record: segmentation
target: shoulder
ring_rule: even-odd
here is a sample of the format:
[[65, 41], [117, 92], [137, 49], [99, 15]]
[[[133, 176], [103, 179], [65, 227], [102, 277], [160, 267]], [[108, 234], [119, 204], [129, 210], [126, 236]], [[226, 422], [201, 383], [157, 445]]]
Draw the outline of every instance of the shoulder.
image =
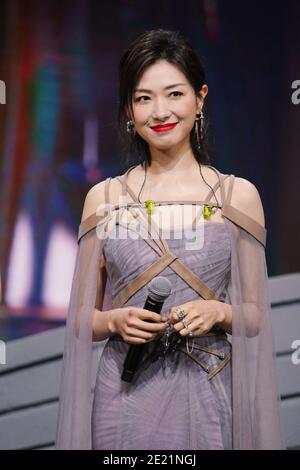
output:
[[[248, 180], [240, 177], [235, 177], [234, 182], [232, 193], [231, 201], [231, 205], [237, 209], [244, 213], [253, 219], [258, 223], [264, 227], [265, 227], [265, 222], [264, 211], [261, 199], [259, 192], [254, 184]], [[225, 190], [228, 189], [229, 182], [229, 178], [226, 178], [225, 183]]]
[[97, 209], [100, 205], [105, 203], [105, 185], [107, 180], [109, 180], [109, 202], [112, 204], [118, 204], [121, 193], [121, 184], [117, 177], [112, 178], [108, 178], [98, 183], [91, 187], [87, 194], [85, 198], [82, 214], [81, 222], [83, 221], [93, 214], [96, 213]]

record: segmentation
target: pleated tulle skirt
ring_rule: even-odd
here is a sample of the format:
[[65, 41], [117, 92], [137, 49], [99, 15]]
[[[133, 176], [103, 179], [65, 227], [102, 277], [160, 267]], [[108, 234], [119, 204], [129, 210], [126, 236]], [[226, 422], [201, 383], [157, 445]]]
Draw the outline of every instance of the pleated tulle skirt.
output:
[[[231, 361], [225, 367], [210, 380], [205, 370], [181, 351], [173, 352], [152, 362], [146, 360], [130, 384], [121, 380], [124, 362], [129, 346], [118, 336], [113, 336], [107, 341], [99, 362], [93, 401], [92, 420], [92, 449], [123, 450], [129, 449], [136, 450], [140, 449], [189, 450], [232, 449], [232, 443]], [[198, 344], [211, 347], [228, 354], [231, 348], [226, 336], [213, 336], [194, 339]], [[220, 358], [197, 349], [197, 356], [214, 368], [219, 364]], [[155, 342], [146, 344], [148, 354], [155, 346]]]

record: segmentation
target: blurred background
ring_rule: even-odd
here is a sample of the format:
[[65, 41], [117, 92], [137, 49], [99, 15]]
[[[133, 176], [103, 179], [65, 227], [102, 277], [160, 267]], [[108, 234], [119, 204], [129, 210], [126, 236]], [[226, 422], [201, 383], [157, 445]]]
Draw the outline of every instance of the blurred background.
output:
[[204, 63], [209, 91], [206, 101], [210, 121], [211, 143], [211, 164], [223, 172], [249, 179], [259, 189], [265, 212], [267, 235], [267, 262], [269, 276], [300, 272], [300, 252], [298, 247], [300, 220], [299, 210], [300, 194], [300, 105], [293, 99], [293, 82], [300, 79], [300, 1], [290, 0], [285, 2], [216, 0], [155, 1], [143, 0], [112, 0], [105, 2], [86, 0], [0, 0], [0, 79], [5, 85], [5, 103], [0, 104], [0, 265], [2, 284], [2, 297], [0, 313], [0, 338], [8, 341], [65, 324], [77, 246], [77, 233], [85, 196], [90, 187], [109, 176], [117, 176], [125, 171], [121, 143], [116, 139], [118, 99], [118, 62], [126, 46], [142, 31], [159, 28], [178, 30], [189, 38]]

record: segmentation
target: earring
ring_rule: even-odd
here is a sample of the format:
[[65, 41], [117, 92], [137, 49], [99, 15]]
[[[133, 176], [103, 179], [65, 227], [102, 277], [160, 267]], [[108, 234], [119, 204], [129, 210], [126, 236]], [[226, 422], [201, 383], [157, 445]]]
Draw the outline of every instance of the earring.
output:
[[132, 120], [128, 120], [126, 124], [127, 125], [127, 129], [126, 129], [128, 133], [135, 134], [135, 130], [133, 121]]
[[195, 130], [197, 142], [198, 149], [200, 150], [201, 146], [199, 139], [199, 125], [198, 123], [200, 119], [200, 134], [201, 140], [203, 140], [203, 136], [204, 118], [204, 114], [201, 108], [200, 112], [196, 113]]

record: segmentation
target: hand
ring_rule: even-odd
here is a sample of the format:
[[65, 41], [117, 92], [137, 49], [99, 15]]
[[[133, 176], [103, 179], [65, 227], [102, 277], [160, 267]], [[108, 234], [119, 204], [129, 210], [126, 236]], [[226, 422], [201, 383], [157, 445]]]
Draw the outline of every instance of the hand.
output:
[[119, 308], [111, 310], [111, 331], [115, 334], [119, 334], [125, 342], [132, 344], [141, 344], [155, 340], [160, 332], [164, 332], [168, 325], [166, 318], [159, 314], [151, 311], [135, 307], [127, 307], [125, 308]]
[[[194, 300], [171, 308], [168, 318], [169, 322], [173, 324], [173, 328], [183, 336], [185, 336], [192, 332], [194, 337], [204, 335], [216, 324], [223, 322], [225, 317], [224, 306], [222, 302], [215, 300]], [[183, 319], [189, 328], [186, 328], [176, 314], [176, 310], [180, 308], [185, 310], [186, 315]]]

